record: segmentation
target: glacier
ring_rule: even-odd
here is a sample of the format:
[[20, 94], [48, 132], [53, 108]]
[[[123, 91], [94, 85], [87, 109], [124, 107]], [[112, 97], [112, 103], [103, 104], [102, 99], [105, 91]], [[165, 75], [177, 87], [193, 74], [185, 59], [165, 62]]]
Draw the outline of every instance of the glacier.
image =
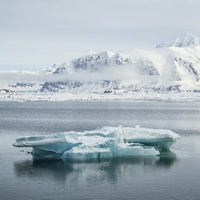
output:
[[55, 159], [59, 159], [81, 161], [98, 160], [119, 157], [146, 156], [149, 155], [159, 155], [163, 151], [168, 150], [171, 146], [180, 136], [172, 131], [163, 129], [156, 129], [142, 128], [138, 126], [134, 127], [124, 127], [120, 126], [116, 127], [108, 126], [104, 126], [90, 131], [76, 132], [72, 131], [40, 136], [29, 136], [18, 138], [12, 146], [19, 147], [33, 147], [32, 152], [33, 158]]

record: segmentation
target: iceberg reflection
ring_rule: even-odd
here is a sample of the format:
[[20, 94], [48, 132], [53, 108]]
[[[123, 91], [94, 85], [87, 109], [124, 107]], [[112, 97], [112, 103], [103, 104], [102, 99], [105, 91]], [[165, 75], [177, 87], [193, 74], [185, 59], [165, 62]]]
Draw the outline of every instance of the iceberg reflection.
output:
[[55, 181], [59, 183], [72, 182], [78, 182], [83, 179], [89, 181], [91, 180], [89, 179], [102, 181], [103, 180], [111, 182], [116, 182], [124, 176], [132, 176], [132, 178], [140, 173], [148, 173], [157, 172], [158, 170], [169, 169], [173, 167], [178, 160], [176, 156], [177, 155], [169, 151], [159, 156], [149, 156], [129, 158], [114, 158], [106, 161], [98, 162], [71, 162], [64, 160], [37, 159], [14, 162], [13, 164], [16, 177], [21, 178], [25, 177], [32, 178], [46, 178]]

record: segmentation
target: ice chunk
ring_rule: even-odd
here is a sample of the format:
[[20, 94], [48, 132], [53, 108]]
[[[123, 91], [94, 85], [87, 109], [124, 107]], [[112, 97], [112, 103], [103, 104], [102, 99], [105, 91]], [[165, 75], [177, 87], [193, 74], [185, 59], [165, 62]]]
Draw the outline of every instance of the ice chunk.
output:
[[60, 133], [51, 135], [37, 136], [27, 136], [29, 137], [18, 138], [14, 144], [14, 146], [21, 147], [33, 147], [33, 151], [32, 152], [33, 155], [37, 155], [43, 157], [49, 158], [56, 157], [61, 157], [62, 153], [76, 146], [81, 144], [81, 142], [76, 138], [76, 134], [75, 134], [72, 132], [71, 132], [67, 134], [65, 133]]
[[138, 125], [134, 128], [121, 126], [117, 127], [105, 126], [106, 127], [97, 128], [96, 130], [80, 132], [67, 132], [50, 135], [38, 136], [29, 136], [16, 139], [16, 141], [13, 145], [16, 147], [33, 147], [32, 155], [44, 158], [66, 159], [83, 161], [95, 159], [98, 160], [106, 158], [119, 157], [133, 156], [150, 155], [158, 155], [160, 151], [164, 150], [168, 150], [173, 143], [179, 138], [179, 135], [169, 130], [141, 128]]

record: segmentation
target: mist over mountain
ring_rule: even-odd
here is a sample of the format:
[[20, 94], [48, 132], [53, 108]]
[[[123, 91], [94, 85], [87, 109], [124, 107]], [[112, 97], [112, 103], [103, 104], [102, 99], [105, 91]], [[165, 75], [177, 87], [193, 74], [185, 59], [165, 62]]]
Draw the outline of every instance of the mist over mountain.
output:
[[124, 50], [112, 52], [91, 52], [83, 56], [64, 63], [60, 65], [53, 65], [53, 67], [33, 72], [27, 71], [0, 71], [0, 91], [6, 91], [40, 92], [46, 93], [51, 92], [62, 92], [79, 93], [83, 92], [94, 93], [114, 93], [119, 91], [123, 92], [144, 90], [147, 91], [200, 91], [200, 84], [199, 80], [200, 76], [200, 40], [194, 36], [188, 35], [184, 39], [177, 38], [173, 43], [164, 43], [157, 45], [154, 50], [144, 50], [140, 49]]

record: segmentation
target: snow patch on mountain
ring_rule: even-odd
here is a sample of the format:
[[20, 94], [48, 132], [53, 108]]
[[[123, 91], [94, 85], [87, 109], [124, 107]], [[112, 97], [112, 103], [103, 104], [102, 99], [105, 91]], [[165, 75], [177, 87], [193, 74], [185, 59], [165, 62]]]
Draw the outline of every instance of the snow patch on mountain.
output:
[[58, 66], [55, 64], [52, 66], [54, 67], [48, 68], [47, 69], [45, 68], [36, 72], [37, 75], [42, 75], [57, 74], [70, 74], [72, 73], [70, 68], [67, 62], [64, 62], [62, 65]]
[[129, 57], [125, 57], [119, 54], [120, 53], [108, 52], [103, 52], [99, 53], [91, 52], [90, 53], [84, 56], [77, 59], [72, 60], [72, 65], [75, 71], [86, 70], [87, 70], [90, 72], [94, 72], [98, 71], [103, 67], [105, 67], [111, 65], [122, 65], [131, 64], [132, 62], [130, 58]]

